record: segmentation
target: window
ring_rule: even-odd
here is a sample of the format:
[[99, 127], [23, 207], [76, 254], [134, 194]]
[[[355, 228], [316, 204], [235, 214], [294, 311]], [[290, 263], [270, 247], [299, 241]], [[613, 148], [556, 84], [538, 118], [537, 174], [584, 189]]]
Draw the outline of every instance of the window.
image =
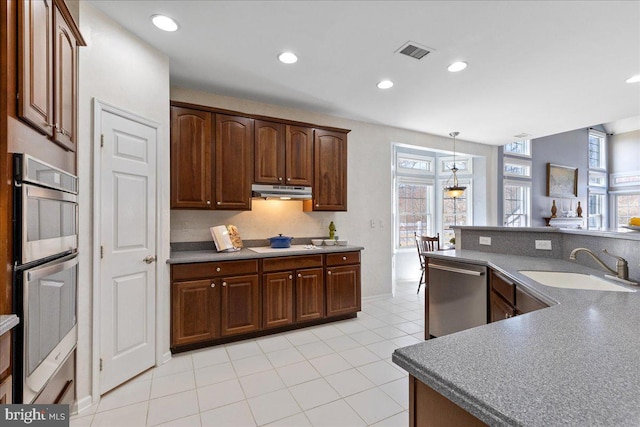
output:
[[434, 235], [433, 213], [433, 181], [422, 180], [400, 177], [397, 180], [396, 198], [397, 204], [396, 208], [397, 234], [397, 247], [399, 248], [415, 246], [414, 233], [428, 235]]
[[433, 157], [404, 153], [397, 153], [396, 164], [396, 170], [398, 174], [434, 174], [434, 163], [435, 161]]
[[472, 188], [470, 179], [459, 179], [459, 185], [467, 187], [464, 193], [461, 197], [455, 198], [447, 197], [444, 188], [446, 184], [445, 180], [442, 181], [441, 189], [443, 198], [442, 209], [442, 229], [441, 234], [443, 243], [448, 243], [455, 235], [454, 231], [450, 227], [456, 225], [472, 225], [473, 221], [472, 208]]
[[606, 174], [605, 172], [601, 172], [589, 171], [588, 176], [589, 181], [588, 182], [588, 186], [591, 187], [607, 188], [606, 178]]
[[589, 168], [598, 169], [606, 169], [606, 136], [604, 133], [593, 130], [590, 130], [588, 138], [589, 164]]
[[503, 172], [504, 176], [518, 177], [522, 177], [531, 178], [531, 161], [507, 157], [504, 157], [503, 163], [504, 167]]
[[630, 218], [635, 217], [640, 217], [640, 193], [636, 194], [618, 194], [616, 197], [616, 227], [618, 228], [623, 225], [628, 225]]
[[[455, 165], [458, 170], [457, 175], [467, 175], [472, 173], [472, 160], [470, 157], [466, 157], [456, 156], [455, 161]], [[451, 174], [451, 170], [454, 165], [454, 157], [439, 157], [440, 165], [440, 174]]]
[[531, 157], [531, 151], [530, 140], [521, 140], [504, 145], [503, 150], [504, 154], [508, 154], [526, 157]]
[[589, 189], [588, 196], [587, 219], [587, 228], [590, 229], [597, 230], [606, 229], [606, 193], [603, 191]]
[[530, 225], [530, 219], [531, 215], [530, 208], [530, 201], [531, 183], [527, 181], [504, 181], [504, 198], [503, 203], [504, 221], [503, 219], [504, 226], [513, 227], [526, 227]]

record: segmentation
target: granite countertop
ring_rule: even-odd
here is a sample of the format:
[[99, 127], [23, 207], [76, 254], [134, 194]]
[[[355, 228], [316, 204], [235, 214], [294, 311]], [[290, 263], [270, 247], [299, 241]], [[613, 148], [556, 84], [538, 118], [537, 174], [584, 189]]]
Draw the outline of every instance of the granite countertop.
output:
[[640, 421], [640, 331], [640, 288], [627, 287], [639, 292], [613, 292], [559, 289], [542, 285], [518, 273], [519, 270], [543, 270], [577, 272], [603, 277], [604, 273], [569, 261], [462, 250], [430, 253], [432, 257], [486, 265], [510, 277], [552, 306], [541, 310], [398, 349], [393, 353], [393, 361], [423, 382], [489, 425], [506, 426], [598, 425], [637, 426]]
[[19, 324], [19, 319], [17, 315], [13, 314], [7, 315], [0, 315], [0, 335], [2, 335], [9, 331], [13, 328]]
[[319, 246], [312, 249], [306, 249], [301, 244], [294, 247], [280, 250], [275, 250], [264, 253], [254, 251], [248, 248], [243, 248], [239, 251], [231, 252], [217, 252], [213, 249], [197, 250], [172, 250], [170, 257], [166, 262], [170, 264], [197, 263], [200, 262], [225, 261], [275, 257], [299, 255], [304, 255], [358, 251], [364, 250], [364, 247], [351, 245], [341, 246]]

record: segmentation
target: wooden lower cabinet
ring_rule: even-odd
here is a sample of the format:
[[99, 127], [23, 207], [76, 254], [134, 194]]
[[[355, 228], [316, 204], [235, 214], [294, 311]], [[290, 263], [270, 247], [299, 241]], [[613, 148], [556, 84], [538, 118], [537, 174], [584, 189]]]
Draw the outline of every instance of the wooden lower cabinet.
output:
[[459, 406], [417, 379], [413, 376], [409, 374], [409, 427], [456, 427], [460, 426], [471, 427], [478, 427], [488, 425], [483, 422]]
[[301, 322], [319, 319], [325, 317], [325, 301], [324, 272], [322, 268], [315, 268], [311, 269], [298, 270], [296, 273], [295, 284], [296, 295], [295, 314], [295, 322]]
[[226, 336], [251, 332], [256, 331], [260, 329], [260, 299], [259, 276], [257, 274], [252, 275], [222, 278], [221, 299], [221, 335]]
[[0, 404], [12, 404], [12, 388], [13, 386], [11, 372], [11, 350], [12, 332], [9, 331], [0, 336]]
[[220, 319], [219, 315], [220, 297], [220, 288], [213, 279], [175, 282], [172, 285], [172, 345], [183, 345], [212, 340], [220, 336]]
[[180, 351], [267, 334], [293, 328], [330, 321], [327, 317], [346, 318], [355, 316], [360, 309], [360, 251], [342, 253], [303, 255], [231, 261], [171, 265], [171, 350]]
[[490, 316], [491, 322], [502, 320], [512, 317], [547, 307], [548, 305], [539, 300], [528, 292], [519, 284], [498, 272], [491, 270], [490, 275]]
[[13, 384], [11, 375], [10, 375], [0, 383], [0, 405], [13, 404], [12, 395], [12, 388]]

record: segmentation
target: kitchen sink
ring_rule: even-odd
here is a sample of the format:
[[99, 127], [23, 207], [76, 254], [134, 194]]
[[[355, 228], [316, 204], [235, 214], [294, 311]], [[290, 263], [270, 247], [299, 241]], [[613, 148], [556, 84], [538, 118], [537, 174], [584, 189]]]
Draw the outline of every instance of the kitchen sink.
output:
[[544, 285], [559, 288], [570, 289], [627, 292], [634, 292], [636, 291], [625, 287], [614, 284], [604, 279], [594, 276], [580, 273], [545, 271], [519, 271], [519, 273]]

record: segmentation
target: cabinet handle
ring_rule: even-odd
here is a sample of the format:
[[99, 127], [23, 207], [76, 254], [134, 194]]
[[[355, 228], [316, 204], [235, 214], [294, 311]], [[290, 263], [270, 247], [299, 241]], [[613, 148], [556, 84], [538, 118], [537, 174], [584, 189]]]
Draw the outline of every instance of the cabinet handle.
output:
[[287, 178], [287, 181], [291, 181], [291, 178]]
[[211, 205], [211, 201], [209, 200], [207, 200], [206, 203], [207, 205]]
[[219, 201], [218, 200], [217, 205], [221, 205], [221, 202]]
[[290, 281], [292, 279], [292, 275], [290, 275], [288, 277]]
[[509, 313], [505, 313], [505, 319], [511, 318], [513, 316]]
[[220, 266], [219, 268], [218, 266], [216, 269], [216, 272], [220, 272], [221, 270]]
[[327, 274], [330, 275], [333, 273], [331, 271], [327, 271]]
[[318, 207], [321, 205], [317, 204], [314, 206]]
[[213, 281], [210, 286], [211, 288], [215, 288], [215, 284]]
[[278, 180], [281, 181], [284, 179], [282, 177], [278, 177]]
[[223, 282], [222, 284], [224, 288], [225, 287], [227, 286], [227, 282]]
[[302, 276], [300, 273], [296, 276], [299, 278], [303, 277]]
[[347, 259], [346, 255], [345, 257], [344, 255], [342, 258], [343, 261], [346, 261]]

